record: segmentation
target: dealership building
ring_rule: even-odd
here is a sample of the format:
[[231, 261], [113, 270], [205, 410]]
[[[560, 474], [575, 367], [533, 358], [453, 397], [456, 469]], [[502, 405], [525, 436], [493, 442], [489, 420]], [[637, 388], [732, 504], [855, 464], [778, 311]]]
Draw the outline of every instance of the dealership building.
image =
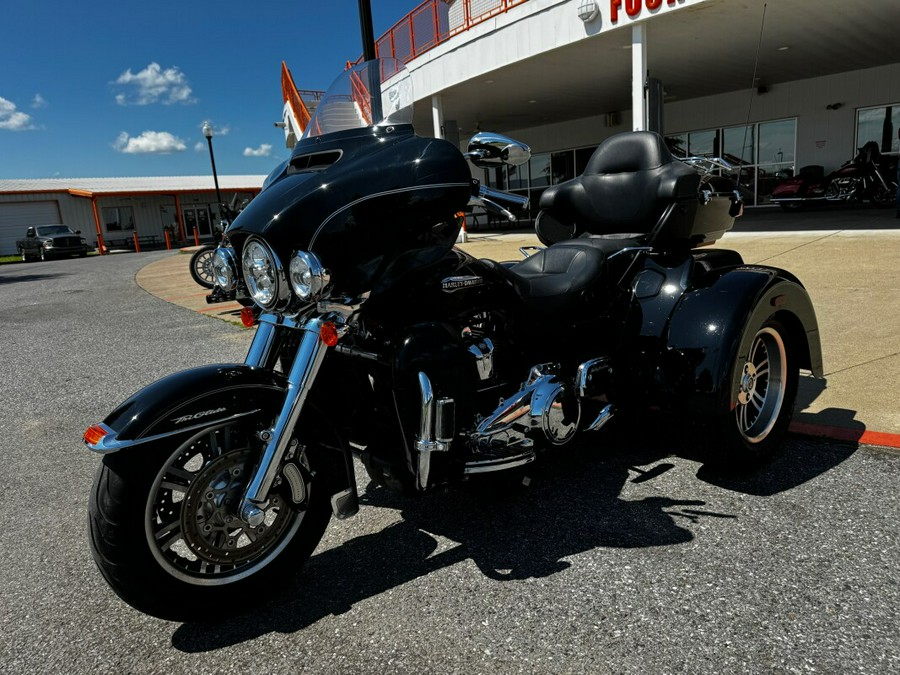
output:
[[[876, 141], [889, 162], [900, 151], [900, 2], [847, 0], [464, 0], [430, 0], [415, 6], [376, 42], [377, 54], [405, 60], [412, 76], [417, 101], [415, 123], [419, 134], [439, 135], [462, 145], [478, 130], [501, 132], [530, 144], [534, 155], [525, 166], [475, 174], [490, 184], [529, 196], [535, 205], [542, 189], [580, 174], [594, 148], [608, 136], [637, 128], [661, 131], [676, 153], [720, 156], [742, 164], [741, 181], [749, 204], [764, 206], [776, 181], [811, 165], [827, 173], [849, 159], [865, 142]], [[213, 222], [217, 216], [208, 178], [0, 181], [0, 254], [7, 254], [27, 224], [61, 222], [88, 233], [116, 236], [133, 231], [159, 237], [167, 226], [188, 234], [192, 223]], [[256, 194], [263, 177], [220, 176], [223, 193]], [[303, 86], [301, 63], [297, 70], [299, 86]]]

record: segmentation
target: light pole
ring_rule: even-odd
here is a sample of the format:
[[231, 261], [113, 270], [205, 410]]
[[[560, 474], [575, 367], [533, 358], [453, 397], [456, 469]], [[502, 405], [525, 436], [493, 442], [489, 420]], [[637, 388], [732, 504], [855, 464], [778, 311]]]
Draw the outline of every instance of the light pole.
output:
[[208, 142], [212, 171], [215, 185], [217, 202], [217, 209], [220, 210], [222, 202], [220, 192], [212, 144], [213, 129], [209, 122], [207, 121], [203, 123], [202, 132]]

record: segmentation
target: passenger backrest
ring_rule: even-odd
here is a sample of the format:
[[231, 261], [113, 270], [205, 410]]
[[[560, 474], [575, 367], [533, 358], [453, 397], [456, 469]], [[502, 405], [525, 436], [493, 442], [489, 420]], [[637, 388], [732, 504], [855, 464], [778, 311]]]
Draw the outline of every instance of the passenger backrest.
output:
[[660, 135], [652, 132], [628, 132], [607, 138], [594, 152], [581, 176], [547, 189], [540, 198], [540, 208], [546, 212], [545, 227], [538, 223], [538, 235], [546, 244], [560, 240], [560, 233], [571, 232], [572, 238], [585, 233], [596, 235], [625, 233], [631, 236], [649, 234], [668, 205], [677, 199], [697, 199], [700, 177], [698, 172], [672, 157]]

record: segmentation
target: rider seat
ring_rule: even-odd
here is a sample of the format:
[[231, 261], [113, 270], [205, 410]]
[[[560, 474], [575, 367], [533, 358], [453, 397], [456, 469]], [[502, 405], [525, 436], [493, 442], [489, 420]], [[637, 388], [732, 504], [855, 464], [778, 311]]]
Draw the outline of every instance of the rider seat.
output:
[[573, 310], [598, 290], [619, 281], [634, 256], [625, 254], [624, 249], [649, 246], [690, 247], [690, 236], [686, 236], [683, 219], [697, 202], [700, 177], [696, 171], [673, 157], [658, 134], [650, 132], [618, 134], [604, 141], [593, 154], [582, 175], [546, 190], [540, 200], [541, 212], [536, 223], [537, 237], [549, 247], [506, 269], [506, 274], [531, 309], [543, 313]]

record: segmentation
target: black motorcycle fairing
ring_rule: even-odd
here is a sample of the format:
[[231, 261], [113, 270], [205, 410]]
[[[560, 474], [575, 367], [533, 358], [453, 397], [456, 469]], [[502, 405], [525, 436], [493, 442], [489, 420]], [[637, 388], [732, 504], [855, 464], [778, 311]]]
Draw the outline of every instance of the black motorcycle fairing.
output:
[[216, 364], [181, 371], [165, 377], [145, 387], [124, 401], [105, 418], [104, 424], [115, 432], [118, 441], [133, 441], [137, 443], [157, 436], [184, 433], [202, 427], [213, 426], [236, 416], [251, 414], [260, 410], [270, 410], [277, 413], [285, 394], [287, 385], [283, 375], [267, 369], [255, 368], [240, 364]]
[[[472, 190], [468, 164], [456, 148], [445, 140], [417, 137], [408, 124], [339, 132], [302, 141], [295, 148], [291, 161], [247, 207], [230, 227], [227, 234], [238, 255], [250, 235], [262, 236], [285, 266], [296, 249], [313, 251], [330, 271], [336, 293], [353, 296], [394, 284], [405, 272], [440, 260], [454, 244], [462, 223], [454, 215], [466, 207]], [[331, 157], [333, 162], [310, 166], [305, 159], [311, 155]]]
[[732, 364], [747, 356], [739, 350], [746, 349], [755, 331], [771, 318], [778, 318], [790, 330], [798, 367], [810, 370], [815, 377], [823, 377], [822, 354], [816, 317], [808, 293], [793, 275], [778, 268], [744, 265], [714, 277], [713, 283], [687, 290], [674, 310], [665, 333], [666, 349], [660, 354], [660, 371], [657, 380], [661, 393], [675, 408], [703, 415], [717, 415], [727, 404], [727, 397], [732, 389], [729, 376]]

